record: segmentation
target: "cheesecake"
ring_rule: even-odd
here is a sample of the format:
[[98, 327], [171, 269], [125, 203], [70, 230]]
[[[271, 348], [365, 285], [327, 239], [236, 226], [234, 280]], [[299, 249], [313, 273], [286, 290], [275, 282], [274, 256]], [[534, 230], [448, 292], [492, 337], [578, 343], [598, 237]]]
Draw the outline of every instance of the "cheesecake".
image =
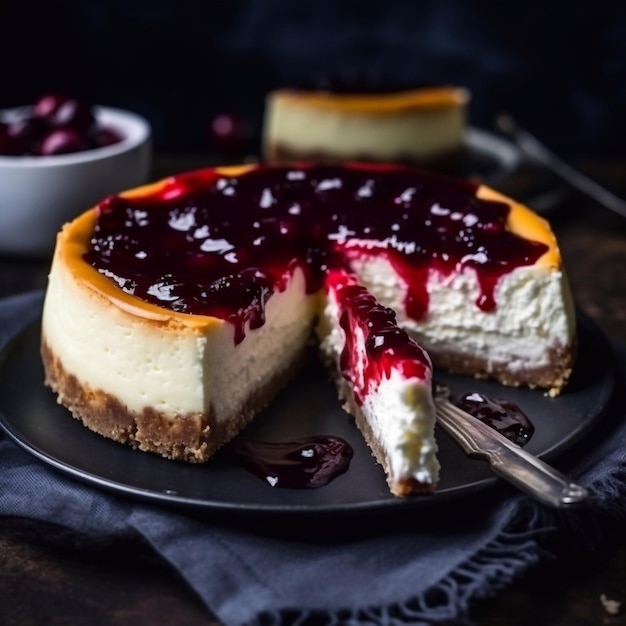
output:
[[339, 93], [318, 90], [277, 89], [267, 94], [263, 126], [263, 158], [268, 163], [274, 163], [313, 160], [326, 163], [352, 160], [405, 163], [442, 170], [452, 171], [460, 163], [465, 147], [469, 93], [464, 87], [422, 87], [410, 90], [385, 93]]
[[432, 394], [432, 364], [429, 355], [397, 325], [395, 312], [379, 303], [354, 275], [344, 270], [332, 270], [326, 278], [326, 300], [316, 328], [320, 354], [333, 378], [344, 409], [352, 416], [378, 462], [384, 469], [390, 491], [397, 496], [431, 491], [439, 473], [433, 417], [435, 413]]
[[386, 474], [392, 493], [402, 495], [435, 489], [438, 473], [431, 387], [433, 365], [455, 372], [539, 388], [554, 396], [565, 387], [574, 363], [576, 336], [573, 306], [557, 242], [547, 222], [522, 205], [485, 186], [408, 167], [362, 163], [327, 165], [251, 165], [194, 171], [109, 197], [62, 228], [58, 236], [44, 303], [41, 348], [47, 383], [74, 416], [100, 435], [173, 459], [203, 463], [235, 436], [289, 383], [313, 340], [341, 398]]

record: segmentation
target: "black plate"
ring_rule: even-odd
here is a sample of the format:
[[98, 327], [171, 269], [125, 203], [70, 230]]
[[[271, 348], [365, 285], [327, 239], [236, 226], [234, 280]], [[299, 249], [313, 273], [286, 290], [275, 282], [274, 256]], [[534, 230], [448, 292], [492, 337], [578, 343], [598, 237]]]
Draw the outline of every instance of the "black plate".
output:
[[[389, 494], [381, 468], [376, 465], [355, 426], [338, 405], [334, 390], [315, 359], [289, 388], [285, 390], [242, 436], [271, 441], [283, 441], [313, 434], [333, 434], [344, 437], [355, 449], [350, 470], [327, 486], [316, 490], [275, 489], [241, 468], [230, 465], [218, 456], [206, 464], [194, 465], [166, 460], [156, 455], [135, 450], [92, 433], [55, 402], [55, 397], [43, 384], [43, 371], [39, 353], [39, 325], [38, 321], [19, 332], [6, 346], [0, 356], [0, 425], [18, 444], [41, 460], [66, 474], [97, 487], [130, 497], [164, 505], [185, 507], [199, 512], [297, 514], [341, 514], [398, 511], [416, 507], [426, 507], [468, 494], [496, 483], [486, 463], [468, 458], [441, 430], [438, 435], [442, 468], [438, 493], [399, 500]], [[537, 429], [527, 448], [530, 452], [550, 460], [567, 450], [597, 423], [609, 401], [615, 380], [615, 370], [611, 348], [601, 332], [587, 318], [579, 321], [579, 359], [571, 384], [560, 397], [553, 399], [536, 390], [505, 388], [495, 383], [441, 373], [436, 377], [448, 384], [456, 396], [474, 390], [511, 400], [531, 417]]]

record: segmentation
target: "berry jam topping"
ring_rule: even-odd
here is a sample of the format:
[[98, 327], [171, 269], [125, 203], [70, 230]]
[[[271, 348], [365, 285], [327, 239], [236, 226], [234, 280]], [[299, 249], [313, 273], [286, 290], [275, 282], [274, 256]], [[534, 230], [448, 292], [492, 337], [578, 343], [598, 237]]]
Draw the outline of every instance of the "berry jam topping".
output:
[[324, 486], [348, 470], [353, 454], [351, 446], [343, 439], [333, 436], [314, 436], [281, 443], [250, 441], [236, 439], [225, 447], [224, 452], [228, 459], [237, 463], [266, 482], [273, 487], [292, 488], [316, 488]]
[[[345, 344], [340, 357], [340, 366], [343, 377], [351, 383], [357, 403], [362, 404], [364, 398], [372, 385], [377, 386], [380, 381], [390, 377], [392, 368], [398, 369], [405, 378], [416, 378], [424, 380], [432, 368], [429, 357], [396, 323], [396, 313], [391, 309], [380, 305], [368, 291], [357, 283], [356, 279], [342, 272], [331, 272], [327, 282], [330, 290], [334, 293], [340, 313], [339, 323], [345, 334]], [[357, 336], [361, 337], [366, 351], [363, 354], [361, 342], [356, 340]], [[358, 327], [360, 333], [355, 332]]]
[[172, 178], [155, 193], [130, 199], [114, 195], [99, 205], [97, 222], [86, 261], [129, 293], [151, 303], [180, 312], [216, 316], [234, 323], [238, 340], [243, 338], [245, 325], [260, 326], [264, 321], [264, 307], [272, 293], [282, 290], [296, 267], [304, 272], [309, 294], [321, 289], [326, 273], [368, 253], [387, 260], [398, 274], [398, 283], [407, 285], [405, 304], [408, 316], [420, 320], [428, 313], [427, 276], [434, 271], [445, 276], [468, 267], [476, 272], [481, 289], [475, 305], [486, 312], [495, 309], [494, 289], [500, 277], [520, 266], [531, 265], [548, 250], [546, 245], [521, 238], [505, 229], [510, 207], [506, 203], [475, 198], [477, 186], [469, 181], [445, 178], [413, 169], [391, 166], [354, 164], [350, 166], [260, 166], [236, 177], [206, 169]]
[[123, 138], [117, 130], [101, 125], [96, 119], [91, 105], [82, 100], [56, 93], [50, 93], [39, 98], [33, 105], [9, 120], [0, 121], [0, 155], [15, 156], [47, 156], [79, 152], [120, 142]]
[[478, 392], [473, 392], [465, 395], [456, 403], [459, 407], [496, 430], [520, 447], [525, 445], [531, 438], [534, 432], [534, 427], [529, 419], [518, 406], [507, 400], [491, 398]]

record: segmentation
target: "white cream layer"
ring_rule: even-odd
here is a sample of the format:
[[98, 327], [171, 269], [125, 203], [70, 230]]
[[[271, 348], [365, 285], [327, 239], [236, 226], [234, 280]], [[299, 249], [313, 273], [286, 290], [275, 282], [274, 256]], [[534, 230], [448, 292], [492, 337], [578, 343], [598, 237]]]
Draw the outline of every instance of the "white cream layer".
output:
[[361, 409], [366, 417], [375, 437], [380, 441], [387, 452], [391, 482], [400, 481], [412, 478], [423, 484], [436, 485], [440, 467], [436, 456], [437, 446], [434, 434], [435, 412], [430, 386], [418, 379], [413, 378], [405, 379], [399, 371], [394, 369], [389, 379], [384, 379], [365, 398]]

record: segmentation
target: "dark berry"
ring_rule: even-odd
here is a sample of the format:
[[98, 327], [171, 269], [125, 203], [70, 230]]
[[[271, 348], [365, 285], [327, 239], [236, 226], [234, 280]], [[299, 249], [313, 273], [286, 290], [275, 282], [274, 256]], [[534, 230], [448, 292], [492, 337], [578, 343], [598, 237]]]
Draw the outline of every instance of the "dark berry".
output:
[[74, 129], [68, 128], [60, 128], [52, 131], [44, 138], [39, 148], [38, 154], [41, 156], [47, 156], [72, 153], [85, 150], [89, 148], [86, 138]]
[[42, 96], [33, 104], [32, 111], [32, 116], [48, 120], [53, 117], [64, 102], [68, 100], [68, 97], [59, 93], [49, 93]]
[[236, 153], [244, 151], [252, 136], [252, 132], [249, 123], [233, 114], [227, 113], [222, 113], [215, 116], [211, 121], [209, 127], [209, 139], [215, 149], [221, 152], [228, 153]]
[[17, 151], [15, 144], [11, 137], [9, 133], [9, 127], [7, 123], [0, 121], [0, 155], [15, 155]]
[[87, 132], [95, 122], [95, 118], [90, 105], [83, 101], [74, 98], [70, 98], [62, 102], [58, 108], [49, 116], [50, 125], [57, 128], [66, 127], [79, 132]]
[[35, 153], [41, 140], [47, 132], [47, 128], [45, 123], [41, 119], [28, 116], [24, 116], [14, 120], [8, 124], [8, 134], [13, 144], [16, 153], [25, 155]]
[[42, 96], [24, 113], [17, 118], [3, 123], [0, 129], [0, 154], [11, 155], [30, 155], [45, 156], [77, 152], [110, 145], [120, 142], [124, 138], [116, 129], [99, 126], [91, 105], [85, 101], [55, 92], [51, 92]]
[[95, 147], [103, 147], [113, 145], [120, 142], [124, 139], [117, 130], [111, 127], [106, 127], [102, 126], [95, 129], [92, 133], [92, 140]]

